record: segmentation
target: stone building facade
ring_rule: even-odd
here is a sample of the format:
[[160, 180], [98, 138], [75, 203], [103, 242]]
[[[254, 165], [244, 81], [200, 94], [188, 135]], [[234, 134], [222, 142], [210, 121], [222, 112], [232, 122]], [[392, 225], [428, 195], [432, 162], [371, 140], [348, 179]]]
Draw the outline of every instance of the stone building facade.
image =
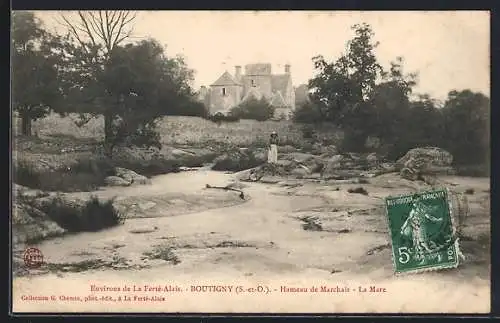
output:
[[247, 64], [243, 75], [241, 66], [235, 66], [234, 76], [226, 70], [209, 88], [202, 86], [199, 92], [199, 100], [205, 103], [211, 114], [220, 112], [225, 114], [232, 108], [242, 103], [251, 98], [260, 99], [264, 98], [276, 109], [275, 117], [288, 119], [295, 108], [295, 91], [292, 82], [290, 65], [285, 65], [284, 73], [278, 74], [273, 74], [271, 64], [267, 63]]

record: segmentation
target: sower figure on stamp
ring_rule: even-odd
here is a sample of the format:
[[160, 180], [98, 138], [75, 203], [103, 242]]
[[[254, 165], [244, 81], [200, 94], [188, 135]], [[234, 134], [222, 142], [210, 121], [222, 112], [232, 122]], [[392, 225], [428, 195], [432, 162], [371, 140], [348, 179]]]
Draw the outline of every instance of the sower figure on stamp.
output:
[[406, 236], [411, 236], [415, 250], [415, 259], [425, 261], [425, 252], [429, 253], [433, 252], [430, 246], [429, 246], [432, 242], [428, 240], [425, 223], [426, 219], [433, 222], [439, 222], [443, 219], [434, 217], [429, 214], [430, 209], [418, 200], [414, 201], [413, 206], [406, 220], [402, 226], [400, 233]]
[[273, 163], [273, 164], [277, 163], [278, 156], [278, 152], [277, 148], [279, 140], [278, 137], [277, 132], [273, 131], [270, 136], [269, 142], [268, 157], [268, 163]]

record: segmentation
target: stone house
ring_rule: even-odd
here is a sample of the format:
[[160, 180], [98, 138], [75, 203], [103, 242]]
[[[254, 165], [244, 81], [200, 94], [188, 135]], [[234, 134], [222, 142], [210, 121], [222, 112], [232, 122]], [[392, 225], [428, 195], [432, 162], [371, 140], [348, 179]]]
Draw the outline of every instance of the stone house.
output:
[[264, 98], [273, 106], [276, 108], [275, 117], [288, 119], [295, 108], [295, 91], [292, 82], [290, 65], [285, 65], [284, 73], [280, 74], [273, 74], [271, 64], [267, 63], [246, 64], [244, 75], [240, 66], [235, 66], [234, 76], [226, 70], [209, 88], [202, 86], [199, 92], [199, 100], [205, 103], [212, 115], [219, 112], [226, 113], [232, 108], [242, 103], [251, 98], [260, 99]]

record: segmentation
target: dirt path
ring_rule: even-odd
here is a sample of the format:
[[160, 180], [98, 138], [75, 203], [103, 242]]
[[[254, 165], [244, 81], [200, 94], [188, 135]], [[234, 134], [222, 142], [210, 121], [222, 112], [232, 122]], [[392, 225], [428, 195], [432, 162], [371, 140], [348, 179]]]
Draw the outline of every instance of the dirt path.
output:
[[[407, 192], [412, 189], [390, 181], [392, 177], [384, 175], [363, 186], [368, 190], [369, 196], [348, 193], [349, 184], [335, 185], [306, 182], [299, 186], [280, 184], [243, 184], [247, 201], [234, 203], [236, 193], [203, 189], [205, 184], [226, 185], [231, 179], [231, 175], [201, 170], [202, 171], [158, 176], [150, 186], [103, 190], [96, 193], [101, 197], [120, 196], [122, 203], [143, 205], [137, 209], [157, 217], [129, 218], [124, 225], [106, 231], [73, 235], [46, 241], [37, 246], [43, 252], [47, 266], [42, 270], [14, 279], [14, 310], [106, 311], [233, 312], [488, 312], [490, 306], [489, 255], [488, 243], [480, 243], [489, 232], [489, 179], [446, 178], [460, 189], [473, 187], [476, 192], [471, 198], [471, 226], [467, 227], [470, 240], [462, 242], [467, 261], [457, 270], [398, 277], [393, 276], [389, 243], [381, 199], [386, 195]], [[44, 303], [20, 300], [22, 295], [66, 294], [88, 296], [92, 284], [102, 286], [145, 285], [179, 285], [183, 292], [168, 293], [166, 302], [101, 303], [65, 301]], [[256, 286], [260, 284], [269, 288], [270, 294], [249, 293], [237, 294], [190, 292], [191, 285], [231, 285]], [[281, 289], [313, 286], [349, 287], [349, 292], [295, 293]], [[219, 201], [224, 196], [228, 197], [228, 207], [217, 208], [209, 201]], [[386, 292], [362, 293], [359, 288], [384, 287]], [[198, 201], [199, 209], [188, 209], [192, 201]]]

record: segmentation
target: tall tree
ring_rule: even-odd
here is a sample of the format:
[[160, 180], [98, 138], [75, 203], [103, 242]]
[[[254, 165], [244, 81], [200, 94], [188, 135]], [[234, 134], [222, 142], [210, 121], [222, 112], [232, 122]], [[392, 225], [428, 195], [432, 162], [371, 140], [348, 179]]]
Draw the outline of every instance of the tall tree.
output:
[[445, 132], [445, 146], [454, 156], [457, 163], [466, 164], [485, 163], [489, 162], [490, 146], [490, 101], [488, 97], [481, 93], [469, 90], [457, 91], [454, 90], [449, 93], [443, 109]]
[[398, 155], [401, 149], [408, 149], [408, 129], [411, 110], [410, 95], [412, 94], [413, 88], [417, 83], [417, 74], [413, 73], [405, 74], [403, 68], [403, 57], [397, 57], [396, 60], [390, 63], [390, 68], [382, 73], [382, 81], [375, 86], [370, 97], [370, 104], [373, 109], [373, 113], [370, 132], [385, 142], [393, 146], [392, 154]]
[[106, 89], [104, 95], [94, 96], [95, 109], [110, 117], [110, 126], [105, 141], [108, 154], [112, 154], [114, 146], [122, 144], [128, 144], [144, 146], [160, 146], [159, 137], [155, 130], [155, 123], [158, 118], [167, 114], [178, 114], [178, 106], [189, 106], [194, 100], [194, 94], [190, 85], [193, 77], [193, 71], [187, 68], [182, 59], [177, 57], [169, 58], [165, 55], [163, 47], [155, 40], [149, 39], [133, 44], [115, 47], [109, 58], [105, 63], [102, 71], [97, 75], [95, 85], [81, 91], [93, 92], [95, 87]]
[[[73, 79], [74, 83], [80, 83], [79, 87], [88, 87], [93, 78], [102, 68], [103, 64], [109, 59], [114, 48], [120, 45], [130, 37], [133, 31], [133, 23], [137, 14], [133, 11], [122, 10], [122, 11], [108, 11], [77, 11], [76, 14], [61, 14], [62, 24], [67, 28], [68, 32], [76, 43], [75, 50], [80, 51], [76, 56], [79, 60], [79, 68], [73, 68], [74, 74]], [[112, 114], [108, 114], [104, 113], [104, 121], [105, 137], [107, 138], [112, 135]], [[80, 113], [80, 125], [89, 120], [88, 114]], [[97, 92], [93, 96], [99, 96], [99, 92], [105, 96], [106, 88], [94, 88], [93, 90]], [[75, 90], [72, 95], [78, 95]]]
[[51, 108], [58, 103], [61, 93], [59, 85], [57, 64], [59, 59], [52, 50], [50, 44], [53, 40], [51, 35], [42, 28], [42, 23], [30, 12], [18, 11], [12, 13], [12, 39], [11, 43], [12, 61], [12, 99], [13, 109], [18, 112], [22, 122], [21, 132], [25, 135], [31, 135], [32, 121], [45, 116], [49, 113]]
[[374, 33], [369, 25], [364, 23], [351, 26], [355, 33], [354, 38], [347, 43], [347, 52], [334, 62], [329, 62], [321, 55], [313, 58], [314, 67], [318, 71], [317, 76], [310, 80], [308, 85], [310, 90], [312, 90], [311, 99], [323, 107], [323, 115], [328, 120], [340, 124], [345, 124], [345, 117], [362, 106], [368, 99], [375, 86], [377, 80], [382, 72], [382, 68], [377, 61], [374, 52], [379, 43], [373, 41]]
[[311, 91], [311, 99], [320, 110], [324, 120], [332, 122], [344, 128], [347, 137], [346, 144], [351, 149], [361, 148], [368, 134], [366, 122], [371, 120], [372, 109], [369, 100], [378, 79], [384, 71], [376, 59], [374, 51], [379, 44], [373, 40], [374, 34], [370, 25], [364, 23], [351, 26], [355, 35], [347, 44], [347, 52], [334, 62], [327, 62], [322, 55], [313, 58], [314, 66], [318, 73], [308, 84]]

